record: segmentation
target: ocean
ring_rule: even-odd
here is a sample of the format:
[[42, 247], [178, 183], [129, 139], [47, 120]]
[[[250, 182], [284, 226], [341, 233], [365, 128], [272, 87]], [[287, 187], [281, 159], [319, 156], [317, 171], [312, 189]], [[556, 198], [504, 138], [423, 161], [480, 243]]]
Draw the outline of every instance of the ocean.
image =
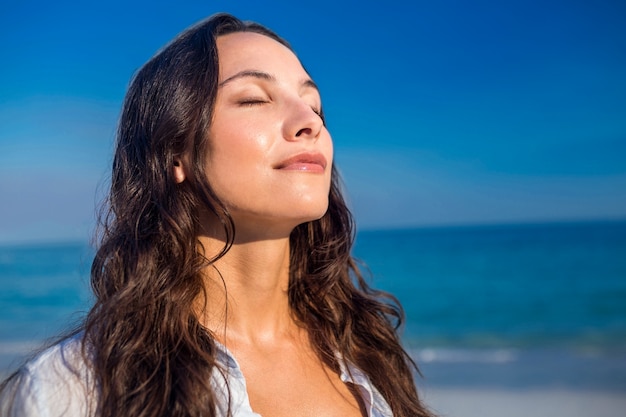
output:
[[[354, 255], [366, 265], [370, 284], [397, 296], [405, 310], [406, 320], [401, 330], [404, 342], [425, 376], [419, 383], [437, 386], [557, 387], [608, 390], [626, 393], [626, 221], [598, 222], [422, 228], [398, 230], [362, 231], [357, 236]], [[84, 243], [0, 246], [0, 371], [7, 372], [43, 341], [76, 323], [90, 306], [89, 271], [93, 250]]]

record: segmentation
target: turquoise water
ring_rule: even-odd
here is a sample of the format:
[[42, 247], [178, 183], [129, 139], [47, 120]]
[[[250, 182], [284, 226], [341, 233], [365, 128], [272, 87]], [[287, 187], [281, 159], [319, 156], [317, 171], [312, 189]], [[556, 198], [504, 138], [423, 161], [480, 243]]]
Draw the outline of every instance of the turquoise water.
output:
[[357, 236], [356, 256], [368, 262], [374, 286], [393, 292], [402, 302], [407, 318], [403, 338], [426, 376], [422, 384], [467, 387], [551, 388], [586, 389], [626, 392], [626, 222], [598, 222], [590, 223], [465, 227], [363, 232]]
[[356, 256], [366, 261], [372, 272], [374, 284], [397, 295], [406, 309], [407, 319], [405, 338], [417, 344], [489, 348], [506, 346], [519, 348], [538, 347], [548, 348], [563, 347], [626, 352], [626, 222], [556, 224], [425, 229], [376, 232], [363, 232], [357, 237]]
[[[432, 384], [512, 385], [561, 384], [626, 390], [626, 222], [466, 227], [385, 231], [365, 231], [358, 234], [354, 255], [368, 263], [374, 286], [394, 293], [401, 301], [408, 316], [402, 336]], [[78, 243], [34, 246], [0, 246], [0, 369], [7, 369], [40, 341], [56, 334], [80, 318], [90, 305], [88, 282], [92, 251], [87, 245]]]
[[71, 322], [79, 320], [91, 304], [89, 288], [89, 270], [93, 252], [87, 245], [79, 243], [56, 244], [24, 246], [0, 246], [0, 333], [0, 350], [9, 343], [30, 342], [50, 337], [68, 326]]

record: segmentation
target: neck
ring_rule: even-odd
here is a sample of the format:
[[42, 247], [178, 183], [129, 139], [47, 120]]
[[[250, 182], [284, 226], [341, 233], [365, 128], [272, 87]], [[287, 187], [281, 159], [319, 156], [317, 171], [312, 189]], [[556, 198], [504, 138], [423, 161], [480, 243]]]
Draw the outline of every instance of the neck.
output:
[[[261, 240], [238, 238], [227, 253], [204, 271], [206, 294], [206, 303], [199, 306], [201, 321], [222, 342], [228, 345], [243, 343], [256, 343], [267, 342], [292, 334], [297, 327], [291, 316], [288, 301], [289, 267], [289, 236]], [[225, 242], [217, 238], [204, 236], [200, 240], [208, 256], [219, 251]]]

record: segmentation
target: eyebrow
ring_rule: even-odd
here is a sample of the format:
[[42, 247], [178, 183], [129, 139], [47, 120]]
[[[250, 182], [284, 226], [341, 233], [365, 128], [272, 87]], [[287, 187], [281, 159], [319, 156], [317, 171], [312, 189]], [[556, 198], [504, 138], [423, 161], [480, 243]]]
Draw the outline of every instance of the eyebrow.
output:
[[317, 85], [311, 78], [307, 79], [303, 82], [303, 86], [309, 87], [314, 89], [318, 91], [319, 94], [319, 89]]
[[235, 74], [230, 77], [219, 83], [219, 88], [237, 79], [250, 77], [264, 80], [269, 81], [276, 81], [275, 77], [270, 74], [264, 72], [252, 70], [245, 70]]
[[[219, 83], [218, 87], [222, 87], [227, 84], [237, 79], [250, 77], [268, 81], [275, 82], [276, 78], [272, 75], [268, 73], [260, 71], [254, 70], [243, 70], [231, 76], [223, 81]], [[312, 88], [319, 92], [319, 89], [315, 82], [309, 78], [302, 82], [302, 86]]]

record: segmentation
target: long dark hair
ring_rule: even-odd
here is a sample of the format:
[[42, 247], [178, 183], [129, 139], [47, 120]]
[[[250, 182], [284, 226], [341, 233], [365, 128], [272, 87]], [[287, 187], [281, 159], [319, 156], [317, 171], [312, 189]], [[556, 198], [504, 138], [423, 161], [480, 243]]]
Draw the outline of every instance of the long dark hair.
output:
[[[211, 375], [217, 365], [215, 341], [199, 321], [193, 304], [205, 292], [201, 271], [228, 251], [234, 240], [235, 227], [226, 207], [218, 199], [204, 173], [208, 131], [211, 124], [218, 83], [217, 37], [234, 32], [257, 32], [288, 46], [285, 41], [269, 30], [255, 23], [243, 22], [227, 14], [218, 14], [183, 32], [142, 67], [132, 81], [126, 97], [119, 125], [107, 211], [103, 217], [99, 247], [91, 269], [91, 280], [96, 302], [86, 319], [84, 327], [84, 354], [93, 370], [98, 390], [96, 409], [99, 416], [215, 416], [217, 400], [211, 385]], [[299, 225], [291, 234], [289, 301], [295, 318], [305, 327], [319, 356], [327, 366], [339, 372], [338, 354], [366, 373], [389, 404], [396, 417], [425, 416], [430, 415], [418, 398], [414, 381], [415, 365], [400, 344], [396, 329], [402, 323], [403, 313], [395, 298], [369, 288], [351, 255], [354, 233], [353, 220], [342, 196], [337, 171], [333, 168], [328, 211], [321, 219]], [[197, 244], [201, 229], [200, 213], [208, 209], [221, 222], [226, 242], [221, 253], [211, 259], [206, 258]], [[184, 156], [189, 168], [186, 182], [175, 182], [173, 165]]]

